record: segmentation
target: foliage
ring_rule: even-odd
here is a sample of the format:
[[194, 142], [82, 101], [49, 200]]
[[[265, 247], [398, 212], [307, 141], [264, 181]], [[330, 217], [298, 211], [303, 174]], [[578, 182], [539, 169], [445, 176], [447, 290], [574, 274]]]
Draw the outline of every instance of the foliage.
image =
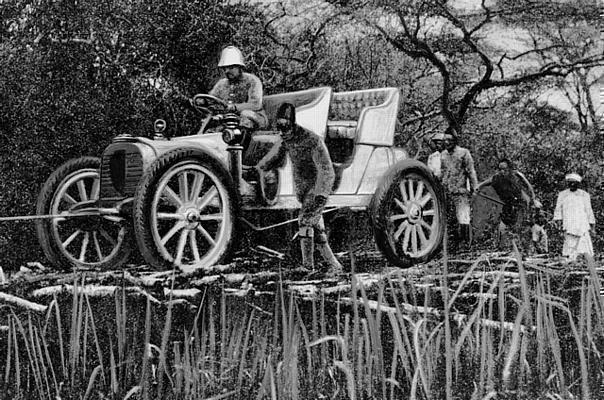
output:
[[[382, 86], [400, 87], [402, 96], [396, 142], [421, 160], [427, 155], [430, 135], [452, 121], [464, 126], [462, 141], [476, 153], [479, 175], [485, 178], [491, 173], [495, 153], [510, 154], [544, 195], [548, 207], [559, 185], [553, 181], [574, 166], [586, 172], [592, 189], [600, 188], [598, 154], [603, 142], [596, 132], [596, 109], [585, 94], [601, 74], [602, 55], [601, 42], [592, 39], [597, 14], [590, 0], [577, 2], [505, 1], [484, 2], [469, 10], [457, 7], [455, 1], [379, 2], [361, 1], [260, 2], [252, 6], [243, 2], [154, 0], [129, 2], [104, 0], [98, 2], [29, 0], [3, 1], [0, 50], [0, 145], [5, 150], [0, 160], [0, 194], [1, 216], [33, 214], [36, 195], [47, 175], [66, 159], [81, 155], [98, 155], [116, 134], [126, 131], [146, 136], [151, 130], [151, 122], [160, 116], [167, 120], [171, 135], [189, 134], [196, 128], [196, 116], [181, 99], [207, 90], [218, 77], [215, 66], [220, 47], [233, 42], [245, 50], [249, 69], [262, 77], [267, 94], [329, 84], [336, 90], [353, 90]], [[4, 263], [13, 267], [39, 256], [30, 222], [0, 224], [0, 243]], [[540, 95], [562, 88], [574, 108], [572, 115], [542, 105]], [[594, 189], [594, 204], [602, 202]]]
[[[152, 132], [152, 121], [160, 116], [167, 120], [173, 134], [182, 134], [194, 128], [195, 115], [183, 106], [181, 97], [207, 91], [219, 75], [215, 67], [220, 49], [227, 44], [233, 43], [251, 51], [269, 46], [263, 38], [256, 34], [261, 17], [255, 8], [240, 4], [229, 5], [217, 0], [185, 2], [170, 0], [136, 1], [116, 1], [106, 0], [90, 2], [73, 0], [55, 1], [11, 0], [2, 4], [3, 21], [0, 46], [0, 147], [4, 150], [0, 162], [0, 202], [3, 216], [34, 214], [36, 198], [43, 182], [60, 164], [68, 159], [84, 155], [98, 156], [115, 135], [124, 132], [146, 135]], [[0, 224], [0, 244], [4, 265], [13, 266], [40, 257], [30, 222]]]
[[[593, 207], [596, 218], [596, 233], [592, 235], [596, 248], [602, 248], [604, 243], [601, 239], [599, 222], [604, 220], [604, 205], [602, 201], [601, 189], [604, 184], [600, 156], [604, 142], [599, 134], [582, 132], [569, 113], [560, 110], [534, 98], [534, 83], [518, 86], [512, 95], [498, 100], [494, 106], [484, 110], [476, 109], [468, 116], [467, 129], [461, 144], [472, 149], [480, 181], [485, 180], [496, 172], [498, 160], [505, 157], [513, 161], [517, 169], [523, 173], [533, 185], [537, 196], [543, 204], [545, 210], [550, 220], [553, 215], [557, 194], [565, 188], [564, 175], [574, 170], [584, 177], [583, 188], [591, 194]], [[549, 226], [550, 236], [560, 234]], [[550, 250], [555, 254], [562, 250], [556, 247]]]
[[[302, 12], [282, 1], [266, 33], [278, 37], [289, 37], [276, 28], [295, 19], [299, 33], [290, 41], [281, 38], [280, 44], [292, 58], [317, 60], [309, 65], [299, 64], [297, 88], [319, 85], [330, 85], [336, 90], [353, 90], [382, 86], [398, 86], [403, 94], [397, 128], [397, 143], [423, 161], [431, 151], [430, 136], [448, 124], [444, 101], [458, 123], [463, 124], [461, 142], [473, 152], [480, 179], [487, 179], [494, 171], [498, 158], [504, 155], [512, 160], [534, 185], [538, 196], [551, 216], [557, 193], [564, 187], [563, 175], [573, 169], [585, 175], [587, 189], [591, 194], [597, 221], [604, 221], [604, 210], [601, 206], [602, 165], [599, 159], [604, 141], [597, 131], [595, 106], [586, 92], [593, 91], [594, 82], [602, 73], [601, 42], [595, 40], [598, 14], [592, 1], [573, 2], [507, 1], [476, 3], [472, 10], [455, 7], [455, 2], [420, 1], [416, 2], [398, 2], [336, 1], [329, 6], [312, 3], [303, 10], [311, 9], [317, 17], [305, 19], [298, 15]], [[565, 104], [547, 102], [547, 97], [557, 93], [566, 95], [572, 106], [568, 111], [555, 108]], [[604, 245], [595, 234], [596, 248]], [[315, 43], [313, 48], [303, 47], [302, 43]], [[445, 78], [450, 80], [448, 88], [443, 86]]]
[[[427, 0], [409, 2], [352, 0], [344, 2], [332, 2], [338, 12], [382, 35], [396, 51], [414, 60], [429, 63], [438, 76], [438, 89], [424, 94], [430, 98], [431, 108], [423, 110], [429, 119], [440, 115], [449, 124], [461, 128], [469, 111], [486, 91], [499, 88], [513, 87], [521, 83], [537, 81], [550, 76], [565, 78], [577, 71], [601, 67], [604, 62], [600, 46], [595, 44], [594, 37], [597, 33], [591, 24], [598, 14], [596, 2], [557, 2], [552, 6], [549, 1], [487, 2], [471, 5], [467, 2]], [[438, 107], [439, 113], [432, 113]]]

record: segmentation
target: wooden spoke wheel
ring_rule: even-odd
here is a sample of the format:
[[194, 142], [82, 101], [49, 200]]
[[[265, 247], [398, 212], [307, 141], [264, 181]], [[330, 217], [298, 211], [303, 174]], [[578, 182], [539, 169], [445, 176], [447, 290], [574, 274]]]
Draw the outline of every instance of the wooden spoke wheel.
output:
[[84, 157], [66, 162], [51, 175], [44, 185], [37, 200], [37, 214], [42, 215], [55, 215], [59, 217], [36, 221], [36, 229], [39, 242], [48, 260], [58, 269], [81, 268], [100, 268], [117, 267], [126, 261], [131, 250], [131, 246], [129, 242], [130, 222], [116, 216], [88, 215], [94, 214], [99, 196], [100, 182], [99, 173], [100, 159], [91, 157]]
[[139, 248], [145, 260], [154, 266], [163, 269], [170, 268], [175, 266], [186, 273], [192, 273], [199, 269], [224, 261], [230, 253], [235, 241], [235, 225], [237, 214], [237, 197], [229, 174], [219, 162], [210, 156], [198, 151], [185, 149], [170, 152], [156, 160], [141, 180], [135, 197], [134, 216], [134, 225]]
[[442, 244], [446, 222], [444, 196], [439, 184], [434, 178], [426, 166], [413, 160], [406, 160], [397, 164], [384, 176], [377, 189], [372, 200], [371, 209], [375, 240], [378, 247], [388, 260], [397, 266], [408, 267], [415, 263], [427, 261], [436, 255]]

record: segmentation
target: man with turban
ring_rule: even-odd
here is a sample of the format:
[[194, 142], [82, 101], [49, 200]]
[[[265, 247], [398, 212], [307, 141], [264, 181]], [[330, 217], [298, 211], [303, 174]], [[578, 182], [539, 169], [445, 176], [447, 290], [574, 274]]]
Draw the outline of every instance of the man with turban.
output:
[[581, 176], [575, 173], [569, 173], [564, 177], [569, 188], [559, 193], [557, 199], [553, 218], [559, 228], [561, 226], [564, 232], [564, 241], [562, 254], [572, 261], [576, 260], [579, 254], [583, 254], [593, 257], [593, 247], [590, 235], [590, 232], [594, 230], [595, 220], [591, 205], [590, 195], [585, 191], [578, 188], [582, 180]]

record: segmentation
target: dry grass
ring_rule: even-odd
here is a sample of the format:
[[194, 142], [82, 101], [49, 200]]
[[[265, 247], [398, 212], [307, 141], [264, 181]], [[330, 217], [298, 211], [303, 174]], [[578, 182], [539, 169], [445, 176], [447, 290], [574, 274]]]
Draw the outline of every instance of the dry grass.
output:
[[[322, 297], [302, 302], [280, 285], [273, 299], [233, 298], [218, 290], [205, 292], [195, 310], [176, 309], [171, 301], [163, 308], [146, 301], [128, 298], [123, 289], [109, 301], [99, 301], [75, 290], [69, 300], [53, 298], [46, 314], [41, 317], [4, 308], [8, 329], [0, 333], [0, 398], [77, 399], [251, 399], [366, 399], [434, 399], [441, 398], [490, 399], [541, 399], [603, 398], [601, 356], [604, 340], [604, 308], [598, 275], [593, 262], [588, 263], [589, 273], [572, 297], [556, 292], [557, 284], [550, 275], [539, 273], [528, 276], [519, 256], [519, 261], [481, 275], [484, 265], [476, 261], [454, 285], [447, 280], [447, 262], [438, 291], [412, 285], [403, 275], [386, 279], [371, 294], [353, 278], [349, 301]], [[463, 292], [475, 291], [475, 302], [466, 318], [458, 318], [458, 309], [464, 301]], [[518, 271], [519, 280], [511, 285], [505, 272], [512, 268]], [[439, 314], [427, 311], [437, 306]]]

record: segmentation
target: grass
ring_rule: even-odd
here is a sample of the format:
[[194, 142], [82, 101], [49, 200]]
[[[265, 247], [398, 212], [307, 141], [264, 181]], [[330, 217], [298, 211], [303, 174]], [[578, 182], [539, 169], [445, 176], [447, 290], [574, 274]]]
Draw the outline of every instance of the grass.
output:
[[[218, 288], [208, 288], [194, 310], [177, 304], [157, 305], [146, 299], [128, 297], [125, 290], [118, 290], [112, 299], [91, 298], [75, 289], [71, 298], [52, 298], [46, 315], [24, 314], [5, 306], [1, 318], [8, 328], [0, 332], [0, 398], [5, 399], [315, 399], [545, 399], [604, 398], [601, 354], [604, 342], [604, 309], [597, 272], [593, 263], [588, 264], [589, 272], [574, 292], [559, 292], [561, 286], [549, 273], [528, 274], [521, 261], [517, 263], [519, 281], [510, 285], [505, 274], [513, 265], [504, 265], [495, 273], [475, 278], [486, 266], [479, 260], [455, 283], [448, 279], [446, 266], [438, 289], [414, 285], [403, 275], [388, 277], [371, 294], [353, 278], [349, 296], [302, 301], [280, 285], [273, 298], [234, 298]], [[469, 308], [461, 294], [474, 291], [474, 301]], [[74, 282], [75, 287], [83, 285], [84, 279]], [[471, 311], [462, 315], [460, 308]]]

